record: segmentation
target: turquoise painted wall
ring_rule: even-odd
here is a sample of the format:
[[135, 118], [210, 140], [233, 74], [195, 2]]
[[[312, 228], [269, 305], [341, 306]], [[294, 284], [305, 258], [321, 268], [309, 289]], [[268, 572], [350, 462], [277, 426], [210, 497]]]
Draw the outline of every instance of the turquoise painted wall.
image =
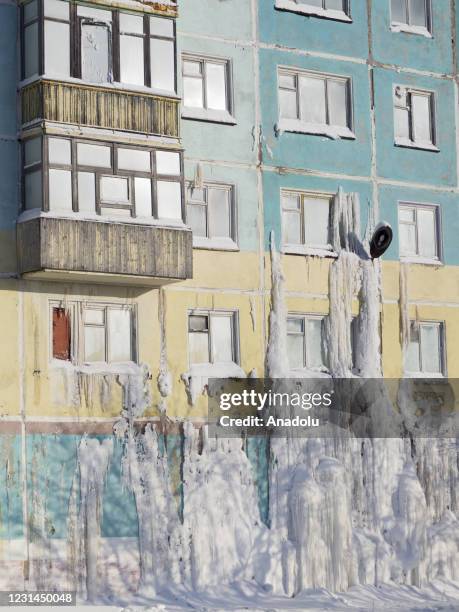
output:
[[276, 240], [276, 247], [280, 249], [281, 239], [281, 222], [280, 195], [281, 189], [308, 190], [331, 194], [335, 194], [341, 186], [345, 192], [354, 192], [359, 193], [361, 213], [361, 234], [364, 235], [372, 199], [372, 187], [369, 181], [355, 181], [338, 178], [328, 178], [290, 174], [279, 174], [275, 172], [264, 172], [263, 177], [263, 186], [265, 209], [265, 249], [269, 250], [270, 240], [270, 231], [274, 229]]
[[[264, 163], [270, 165], [362, 176], [369, 176], [371, 169], [371, 126], [369, 110], [370, 106], [370, 91], [367, 65], [307, 56], [301, 56], [293, 53], [270, 49], [260, 49], [260, 88], [262, 123], [264, 134], [273, 155], [265, 147]], [[320, 136], [285, 132], [275, 137], [275, 127], [279, 119], [277, 87], [277, 66], [287, 66], [307, 70], [316, 71], [350, 77], [352, 81], [354, 106], [353, 111], [355, 140], [334, 140]]]
[[308, 50], [339, 55], [362, 58], [366, 58], [368, 51], [368, 37], [361, 34], [368, 31], [368, 23], [366, 5], [364, 0], [351, 0], [351, 13], [352, 23], [347, 23], [314, 17], [276, 9], [274, 0], [259, 0], [258, 5], [261, 42], [268, 45], [279, 45], [304, 52]]
[[[379, 176], [406, 182], [445, 186], [457, 186], [456, 130], [454, 84], [452, 80], [416, 75], [376, 68], [375, 75], [376, 141], [377, 145], [377, 170]], [[436, 152], [394, 146], [393, 109], [393, 85], [408, 86], [434, 92], [435, 100], [436, 145], [440, 151]]]
[[390, 0], [373, 0], [371, 4], [372, 10], [372, 47], [374, 59], [379, 62], [412, 68], [418, 70], [431, 71], [437, 73], [451, 73], [453, 69], [453, 58], [451, 40], [452, 27], [451, 20], [451, 0], [432, 0], [433, 38], [427, 38], [421, 35], [390, 31]]
[[459, 252], [458, 245], [459, 227], [458, 198], [457, 194], [411, 187], [405, 188], [396, 186], [384, 185], [379, 187], [379, 196], [381, 217], [392, 225], [394, 232], [394, 237], [392, 245], [385, 255], [385, 259], [399, 259], [398, 202], [403, 201], [438, 205], [440, 209], [440, 219], [442, 234], [443, 263], [447, 265], [459, 265]]
[[[229, 165], [212, 165], [203, 163], [202, 166], [203, 177], [205, 181], [228, 184], [233, 186], [236, 206], [236, 214], [238, 221], [238, 244], [241, 251], [256, 251], [258, 248], [258, 229], [257, 216], [258, 212], [257, 201], [257, 178], [255, 170], [250, 168], [241, 168]], [[192, 181], [194, 178], [196, 164], [192, 162], [185, 162], [185, 175], [186, 179]]]
[[19, 436], [12, 434], [2, 434], [0, 437], [0, 456], [1, 460], [0, 479], [0, 540], [14, 539], [23, 537], [23, 521], [21, 467], [21, 440]]

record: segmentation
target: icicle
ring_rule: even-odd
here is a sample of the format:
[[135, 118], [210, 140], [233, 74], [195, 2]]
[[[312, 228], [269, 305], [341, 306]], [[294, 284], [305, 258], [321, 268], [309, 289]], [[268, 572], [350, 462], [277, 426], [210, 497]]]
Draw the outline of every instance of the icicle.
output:
[[271, 308], [269, 318], [269, 338], [267, 350], [267, 369], [269, 378], [282, 378], [286, 377], [288, 370], [287, 335], [287, 317], [284, 294], [284, 288], [285, 278], [283, 273], [280, 255], [276, 248], [274, 231], [271, 231], [270, 238], [271, 266], [271, 278], [272, 282], [271, 295]]
[[352, 316], [352, 304], [358, 293], [361, 283], [360, 269], [358, 257], [353, 253], [343, 250], [339, 252], [338, 259], [330, 266], [329, 281], [329, 289], [330, 311], [327, 324], [327, 340], [329, 369], [334, 377], [347, 377], [351, 373], [353, 364], [352, 353], [351, 328]]
[[408, 346], [410, 339], [410, 322], [408, 300], [408, 277], [409, 265], [405, 263], [400, 263], [399, 282], [399, 301], [400, 319], [401, 341], [402, 351], [405, 352]]
[[172, 375], [168, 367], [166, 336], [166, 301], [164, 289], [159, 289], [158, 308], [158, 316], [160, 328], [160, 360], [159, 371], [157, 380], [158, 388], [162, 398], [160, 404], [160, 412], [165, 413], [167, 409], [167, 403], [166, 399], [172, 394]]
[[203, 189], [203, 172], [201, 163], [198, 162], [195, 167], [195, 174], [193, 184], [193, 189], [195, 189], [199, 190]]
[[91, 601], [98, 596], [98, 563], [101, 519], [102, 513], [102, 496], [105, 479], [113, 451], [113, 439], [106, 439], [102, 442], [94, 438], [89, 438], [85, 435], [81, 440], [78, 450], [78, 462], [80, 474], [80, 521], [81, 534], [84, 539], [84, 549], [87, 599]]
[[355, 367], [360, 376], [367, 378], [378, 378], [382, 375], [381, 366], [380, 317], [380, 262], [367, 259], [360, 261], [361, 281], [359, 296], [360, 307], [358, 321], [358, 334], [355, 343]]

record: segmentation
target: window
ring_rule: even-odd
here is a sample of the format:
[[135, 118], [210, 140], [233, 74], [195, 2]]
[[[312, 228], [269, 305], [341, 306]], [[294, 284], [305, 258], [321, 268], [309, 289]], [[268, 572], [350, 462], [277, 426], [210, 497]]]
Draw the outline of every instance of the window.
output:
[[[59, 0], [44, 0], [43, 4], [44, 8], [44, 39], [46, 43], [44, 47], [44, 73], [48, 75], [70, 75], [70, 3]], [[38, 49], [37, 50], [37, 56], [39, 56]]]
[[325, 367], [324, 342], [324, 323], [325, 319], [323, 316], [305, 315], [292, 315], [287, 318], [287, 343], [289, 366], [291, 370], [307, 368], [314, 368], [321, 369]]
[[[43, 139], [45, 164], [42, 164], [42, 137], [25, 140], [23, 144], [24, 172], [24, 205], [26, 209], [35, 208], [63, 213], [76, 212], [93, 215], [168, 219], [182, 221], [182, 164], [180, 152], [143, 148], [137, 148], [110, 143], [83, 141], [74, 139], [48, 136]], [[46, 195], [42, 204], [42, 195], [43, 190]], [[44, 191], [41, 185], [44, 177]]]
[[435, 143], [434, 100], [434, 94], [430, 92], [408, 89], [400, 86], [396, 86], [394, 92], [394, 111], [395, 143], [404, 146], [412, 146], [436, 150]]
[[185, 108], [199, 114], [199, 110], [204, 111], [203, 117], [224, 118], [225, 114], [230, 115], [232, 111], [230, 79], [230, 64], [228, 60], [223, 60], [188, 56], [184, 56], [182, 65], [183, 87], [183, 104]]
[[188, 315], [188, 327], [189, 357], [190, 365], [195, 365], [205, 363], [238, 363], [238, 356], [236, 338], [236, 313], [232, 312], [209, 311], [207, 312], [194, 311]]
[[23, 142], [23, 165], [24, 169], [23, 180], [23, 189], [24, 209], [28, 210], [42, 207], [43, 196], [42, 175], [42, 137], [34, 137]]
[[[41, 74], [57, 77], [75, 77], [91, 83], [121, 82], [127, 85], [152, 87], [167, 93], [176, 93], [175, 24], [173, 19], [91, 7], [62, 0], [33, 0], [22, 7], [23, 51], [23, 78]], [[43, 5], [43, 36], [39, 36], [41, 20], [40, 13]]]
[[121, 304], [83, 303], [70, 303], [65, 309], [56, 303], [51, 306], [52, 320], [52, 355], [55, 359], [83, 364], [98, 363], [118, 363], [136, 361], [135, 338], [135, 310], [133, 306]]
[[80, 63], [78, 76], [85, 81], [96, 83], [106, 83], [112, 81], [113, 70], [111, 52], [110, 54], [112, 25], [111, 27], [112, 16], [111, 12], [98, 9], [87, 9], [86, 7], [78, 6], [77, 11], [80, 29], [80, 48], [79, 59]]
[[23, 5], [22, 12], [22, 28], [23, 32], [22, 45], [22, 69], [23, 77], [27, 79], [39, 73], [40, 69], [39, 64], [39, 4], [38, 0], [33, 0]]
[[425, 205], [416, 205], [408, 203], [400, 203], [399, 209], [400, 257], [416, 257], [434, 260], [438, 260], [440, 256], [439, 242], [438, 221], [438, 207]]
[[278, 74], [280, 118], [280, 127], [288, 131], [299, 131], [329, 135], [335, 137], [352, 137], [351, 88], [351, 83], [349, 78], [302, 72], [296, 72], [289, 69], [280, 69]]
[[405, 367], [406, 371], [412, 373], [435, 374], [442, 376], [444, 373], [444, 325], [440, 322], [421, 322], [411, 321], [410, 328], [410, 338], [408, 347], [406, 353]]
[[275, 4], [276, 8], [308, 15], [314, 15], [344, 21], [351, 21], [350, 17], [349, 0], [276, 0]]
[[431, 11], [430, 0], [391, 0], [391, 22], [394, 29], [399, 29], [403, 31], [422, 33], [424, 31], [428, 34], [431, 30]]
[[332, 198], [329, 196], [290, 191], [282, 191], [281, 195], [282, 209], [282, 234], [284, 247], [291, 247], [295, 250], [306, 248], [331, 250], [330, 223], [330, 214]]
[[235, 220], [233, 190], [232, 186], [216, 184], [206, 184], [200, 189], [193, 187], [193, 184], [189, 184], [187, 188], [187, 221], [193, 231], [193, 237], [214, 240], [226, 239], [235, 242]]

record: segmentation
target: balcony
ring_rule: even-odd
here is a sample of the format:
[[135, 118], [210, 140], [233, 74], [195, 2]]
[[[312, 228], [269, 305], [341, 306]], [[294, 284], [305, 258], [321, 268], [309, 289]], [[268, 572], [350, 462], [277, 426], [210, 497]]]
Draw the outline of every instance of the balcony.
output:
[[157, 286], [192, 278], [192, 232], [184, 228], [171, 228], [133, 223], [94, 221], [44, 216], [17, 223], [17, 237], [19, 272], [26, 278], [45, 280], [91, 282], [143, 286]]
[[110, 87], [55, 81], [44, 79], [35, 82], [23, 88], [21, 93], [22, 111], [22, 124], [26, 125], [45, 120], [46, 121], [83, 126], [113, 129], [174, 138], [179, 138], [179, 100], [148, 93], [127, 91]]

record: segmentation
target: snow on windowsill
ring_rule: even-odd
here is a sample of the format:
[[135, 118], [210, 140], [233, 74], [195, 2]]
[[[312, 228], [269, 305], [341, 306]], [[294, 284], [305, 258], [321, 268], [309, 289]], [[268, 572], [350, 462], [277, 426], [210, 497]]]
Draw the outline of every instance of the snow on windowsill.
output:
[[192, 231], [180, 220], [168, 219], [156, 219], [149, 217], [124, 217], [104, 215], [99, 215], [95, 213], [67, 211], [53, 211], [45, 212], [37, 208], [22, 212], [17, 219], [17, 223], [22, 223], [37, 218], [52, 218], [69, 219], [83, 221], [96, 221], [101, 223], [120, 224], [147, 225]]
[[275, 8], [293, 12], [309, 16], [316, 16], [349, 23], [352, 23], [352, 19], [343, 11], [330, 9], [325, 9], [318, 7], [309, 5], [307, 2], [298, 3], [294, 0], [276, 0], [275, 4]]
[[306, 255], [311, 256], [318, 257], [337, 258], [337, 253], [330, 248], [325, 247], [308, 247], [300, 245], [291, 245], [287, 244], [282, 246], [282, 251], [284, 254], [301, 255]]
[[210, 363], [194, 364], [190, 366], [189, 370], [180, 376], [185, 385], [190, 404], [195, 405], [198, 395], [202, 395], [206, 390], [209, 378], [246, 378], [247, 376], [243, 369], [237, 364], [233, 362], [225, 363]]
[[444, 263], [441, 260], [433, 258], [427, 258], [423, 257], [411, 256], [404, 257], [400, 257], [400, 261], [403, 263], [419, 264], [439, 267], [443, 267]]
[[75, 373], [89, 374], [108, 375], [116, 376], [117, 375], [138, 375], [140, 366], [136, 363], [131, 361], [127, 362], [119, 362], [115, 363], [99, 362], [77, 364], [71, 361], [57, 359], [53, 358], [50, 362], [51, 369], [62, 370], [68, 370]]
[[433, 37], [432, 35], [426, 27], [416, 26], [407, 24], [399, 23], [393, 23], [390, 28], [392, 32], [396, 33], [400, 33], [400, 32], [418, 35], [422, 36], [426, 38], [432, 39]]
[[421, 142], [417, 143], [406, 138], [395, 138], [395, 146], [429, 151], [438, 152], [440, 151], [438, 147], [430, 143], [423, 143]]
[[344, 139], [354, 139], [357, 137], [349, 128], [340, 126], [334, 126], [323, 124], [306, 123], [296, 119], [281, 119], [274, 127], [277, 136], [281, 135], [284, 132], [291, 132], [324, 136], [333, 140]]
[[35, 75], [23, 80], [19, 84], [20, 89], [39, 81], [59, 81], [59, 83], [77, 84], [83, 86], [101, 87], [109, 89], [118, 90], [126, 92], [153, 95], [180, 100], [176, 93], [171, 91], [138, 85], [119, 82], [108, 82], [96, 83], [60, 74], [49, 73], [41, 75]]
[[181, 115], [183, 119], [189, 119], [231, 125], [236, 125], [237, 123], [234, 117], [227, 111], [222, 111], [188, 107], [183, 107]]
[[193, 248], [209, 250], [239, 251], [239, 245], [230, 238], [206, 238], [199, 236], [193, 236]]
[[446, 377], [443, 373], [439, 373], [417, 372], [405, 372], [404, 374], [404, 378], [420, 378], [420, 379], [424, 378], [435, 379], [435, 378], [442, 379]]

